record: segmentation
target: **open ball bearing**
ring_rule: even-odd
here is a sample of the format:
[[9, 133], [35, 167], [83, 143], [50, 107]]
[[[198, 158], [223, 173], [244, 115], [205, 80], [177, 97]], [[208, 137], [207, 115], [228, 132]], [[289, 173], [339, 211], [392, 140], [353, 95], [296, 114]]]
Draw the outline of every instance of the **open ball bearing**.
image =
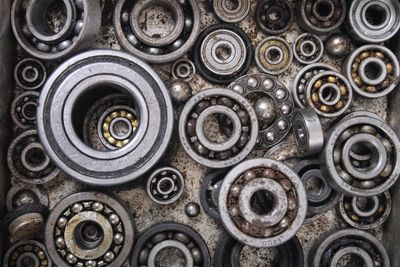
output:
[[[179, 134], [182, 146], [191, 157], [198, 162], [206, 166], [213, 168], [222, 168], [231, 166], [243, 160], [253, 149], [257, 141], [258, 129], [257, 117], [249, 102], [238, 93], [224, 89], [210, 89], [199, 93], [190, 99], [182, 110], [179, 122]], [[205, 128], [206, 123], [211, 117], [218, 115], [224, 121], [230, 121], [229, 130], [227, 138], [223, 137], [222, 140], [216, 140], [209, 134]]]
[[231, 1], [231, 2], [223, 0], [212, 0], [214, 12], [219, 19], [225, 22], [230, 23], [234, 23], [242, 21], [245, 17], [249, 14], [251, 6], [250, 0], [245, 0]]
[[21, 241], [16, 243], [8, 249], [4, 257], [3, 263], [3, 267], [20, 267], [24, 266], [41, 267], [52, 267], [53, 265], [52, 261], [51, 261], [47, 252], [43, 244], [37, 241], [30, 240], [28, 241]]
[[156, 169], [150, 176], [147, 182], [146, 191], [147, 189], [147, 194], [155, 203], [164, 205], [173, 203], [177, 201], [183, 193], [184, 187], [184, 180], [182, 175], [177, 169], [170, 167], [161, 167], [163, 168]]
[[[254, 159], [243, 162], [237, 165], [227, 174], [223, 182], [220, 190], [218, 202], [221, 219], [226, 230], [235, 238], [239, 241], [247, 245], [254, 247], [273, 247], [283, 244], [294, 236], [301, 226], [306, 216], [307, 206], [307, 199], [306, 192], [297, 174], [288, 167], [280, 162], [268, 159]], [[257, 193], [263, 193], [268, 200], [262, 209], [256, 209], [252, 204], [252, 200]]]
[[192, 81], [196, 74], [196, 68], [194, 64], [191, 60], [187, 59], [181, 59], [177, 61], [172, 65], [172, 75], [174, 79], [182, 79], [187, 82]]
[[39, 96], [38, 92], [29, 91], [21, 94], [16, 97], [13, 101], [11, 107], [11, 117], [13, 121], [18, 127], [22, 129], [26, 129], [31, 128], [36, 126], [36, 116], [37, 104]]
[[[38, 127], [41, 140], [47, 152], [56, 164], [68, 174], [83, 182], [100, 186], [116, 185], [134, 180], [152, 168], [162, 156], [172, 135], [173, 123], [173, 109], [169, 94], [163, 83], [156, 73], [146, 64], [140, 60], [123, 52], [103, 50], [96, 50], [81, 54], [66, 61], [52, 74], [42, 91], [38, 113]], [[86, 129], [93, 129], [105, 143], [101, 142], [104, 146], [99, 147], [88, 141], [86, 137]], [[99, 107], [95, 111], [92, 107]]]
[[291, 47], [289, 43], [284, 39], [280, 37], [267, 37], [260, 42], [257, 46], [255, 52], [255, 60], [258, 67], [261, 71], [272, 75], [276, 75], [280, 74], [284, 72], [289, 68], [292, 63], [293, 57], [293, 52]]
[[293, 10], [291, 5], [288, 1], [284, 0], [263, 0], [258, 3], [256, 9], [255, 18], [258, 26], [263, 32], [269, 35], [278, 35], [284, 33], [291, 26], [293, 19]]
[[324, 45], [321, 39], [317, 35], [309, 33], [303, 33], [297, 37], [293, 45], [294, 56], [300, 63], [305, 64], [309, 64], [314, 63], [320, 60], [324, 52]]
[[17, 65], [14, 70], [14, 77], [17, 85], [24, 89], [29, 90], [34, 90], [38, 89], [43, 86], [47, 76], [47, 72], [45, 67], [44, 67], [43, 63], [36, 59], [31, 58], [27, 58], [20, 61]]

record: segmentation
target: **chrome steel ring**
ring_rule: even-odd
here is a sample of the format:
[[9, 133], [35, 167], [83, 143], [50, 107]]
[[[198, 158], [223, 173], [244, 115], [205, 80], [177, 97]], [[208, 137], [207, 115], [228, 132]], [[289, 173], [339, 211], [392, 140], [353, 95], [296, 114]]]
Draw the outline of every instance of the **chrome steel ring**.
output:
[[47, 193], [41, 187], [29, 185], [21, 182], [16, 184], [9, 189], [6, 196], [6, 207], [9, 212], [17, 208], [24, 206], [34, 205], [41, 204], [46, 207], [49, 207], [49, 201]]
[[151, 200], [158, 204], [164, 205], [171, 204], [177, 201], [181, 196], [183, 192], [184, 188], [184, 179], [181, 173], [176, 169], [172, 167], [162, 167], [155, 170], [150, 176], [147, 182], [146, 191], [147, 189], [147, 194]]
[[284, 0], [278, 0], [280, 1], [272, 0], [263, 0], [258, 2], [256, 9], [255, 18], [257, 25], [263, 32], [269, 35], [278, 35], [286, 32], [291, 25], [294, 17], [292, 5], [288, 1]]
[[319, 153], [323, 150], [324, 142], [324, 134], [321, 123], [316, 112], [310, 108], [303, 108], [295, 111], [292, 120], [292, 127], [296, 144], [300, 153], [304, 156], [309, 156], [314, 155]]
[[342, 196], [339, 203], [339, 212], [342, 217], [349, 225], [358, 229], [367, 230], [377, 227], [383, 224], [390, 215], [392, 205], [390, 193], [386, 191], [381, 194], [370, 197], [359, 197], [355, 196], [343, 195]]
[[308, 64], [315, 63], [320, 60], [324, 53], [324, 45], [321, 39], [317, 35], [310, 33], [303, 33], [298, 36], [294, 42], [293, 46], [293, 50], [296, 60], [302, 64]]
[[340, 27], [344, 21], [347, 13], [347, 7], [346, 0], [300, 0], [298, 3], [298, 11], [297, 16], [299, 25], [306, 30], [318, 34], [326, 34], [331, 32]]
[[342, 230], [333, 232], [325, 237], [320, 243], [316, 243], [312, 249], [312, 251], [309, 255], [309, 262], [310, 266], [330, 267], [337, 266], [342, 266], [341, 263], [348, 262], [346, 263], [355, 266], [366, 266], [371, 267], [376, 266], [389, 267], [390, 263], [388, 255], [384, 247], [377, 238], [366, 232], [354, 229], [344, 229]]
[[242, 21], [249, 14], [251, 7], [250, 0], [243, 0], [231, 1], [231, 2], [223, 0], [212, 0], [213, 8], [214, 12], [219, 19], [225, 22], [230, 23], [234, 23]]
[[117, 38], [124, 49], [144, 60], [151, 63], [160, 64], [174, 61], [186, 54], [195, 42], [200, 30], [200, 9], [196, 0], [179, 1], [177, 0], [144, 0], [132, 1], [120, 0], [115, 4], [113, 19], [114, 26]]
[[45, 243], [49, 254], [56, 266], [121, 266], [125, 262], [129, 255], [135, 239], [134, 226], [132, 219], [126, 207], [118, 200], [112, 196], [107, 194], [96, 192], [83, 192], [73, 194], [65, 198], [56, 204], [49, 216], [46, 224], [45, 233]]
[[398, 61], [396, 55], [387, 48], [379, 45], [365, 45], [352, 52], [346, 60], [343, 66], [343, 73], [349, 80], [354, 90], [361, 96], [369, 98], [375, 98], [385, 96], [394, 90], [397, 86], [399, 84], [400, 66]]
[[[39, 102], [38, 119], [39, 134], [44, 147], [54, 162], [69, 175], [85, 183], [100, 186], [107, 186], [125, 183], [136, 179], [152, 168], [164, 154], [172, 134], [173, 124], [173, 106], [168, 91], [159, 77], [147, 64], [138, 59], [123, 52], [107, 50], [94, 50], [74, 57], [63, 63], [51, 76], [43, 89]], [[129, 124], [138, 125], [136, 129], [127, 142], [123, 141], [121, 148], [114, 142], [117, 138], [107, 138], [107, 134], [112, 134], [110, 128], [111, 124], [105, 123], [101, 128], [107, 141], [114, 146], [114, 149], [99, 147], [86, 138], [86, 130], [90, 130], [90, 125], [95, 125], [94, 129], [98, 130], [98, 122], [104, 112], [110, 115], [111, 123], [114, 116], [108, 109], [117, 107], [123, 105], [128, 106], [132, 111], [131, 116], [136, 112], [138, 122], [129, 120], [119, 121], [116, 130], [117, 137], [125, 136], [129, 131]], [[116, 112], [116, 118], [128, 118], [126, 113]], [[99, 107], [94, 112], [93, 107]], [[122, 94], [122, 99], [117, 97]]]
[[362, 42], [373, 43], [380, 43], [388, 40], [396, 34], [400, 27], [400, 2], [393, 0], [355, 0], [350, 4], [348, 19], [347, 28], [352, 38]]
[[291, 47], [289, 43], [284, 39], [280, 37], [267, 37], [260, 42], [257, 46], [255, 52], [255, 60], [258, 67], [262, 72], [273, 75], [277, 75], [282, 73], [286, 71], [291, 66], [293, 58], [293, 52]]
[[218, 84], [224, 84], [232, 82], [236, 77], [244, 75], [249, 69], [252, 63], [253, 55], [253, 50], [251, 41], [245, 32], [235, 25], [226, 23], [219, 23], [211, 26], [205, 29], [199, 36], [193, 49], [193, 53], [194, 63], [200, 75], [210, 82]]
[[306, 92], [306, 97], [308, 105], [316, 111], [318, 115], [329, 118], [336, 117], [344, 113], [351, 105], [353, 98], [353, 90], [350, 83], [346, 77], [335, 71], [325, 71], [314, 76], [307, 85]]
[[[231, 166], [243, 160], [253, 149], [257, 141], [258, 129], [257, 117], [249, 102], [238, 93], [224, 89], [210, 89], [199, 93], [191, 98], [184, 107], [181, 113], [179, 123], [179, 134], [181, 143], [186, 152], [197, 162], [211, 168], [223, 168]], [[221, 136], [211, 136], [206, 127], [208, 121], [217, 116], [224, 119], [221, 120], [229, 121], [229, 131]], [[220, 121], [219, 125], [223, 124]]]
[[18, 86], [24, 89], [29, 90], [34, 90], [38, 89], [43, 86], [43, 85], [46, 80], [47, 76], [47, 72], [45, 67], [42, 62], [36, 59], [31, 58], [27, 58], [18, 62], [14, 70], [14, 78]]
[[395, 182], [399, 176], [400, 170], [400, 143], [394, 131], [382, 120], [367, 116], [357, 116], [340, 122], [329, 131], [326, 145], [321, 159], [323, 174], [329, 175], [331, 184], [334, 188], [348, 195], [367, 197], [379, 194], [389, 189]]
[[30, 128], [36, 127], [36, 114], [38, 102], [39, 92], [29, 91], [16, 96], [11, 105], [11, 117], [14, 123], [20, 128], [24, 130]]
[[[297, 174], [288, 167], [280, 162], [268, 159], [252, 159], [241, 163], [235, 166], [225, 177], [220, 190], [218, 201], [219, 211], [224, 228], [228, 231], [228, 233], [239, 241], [251, 247], [272, 247], [280, 245], [291, 239], [300, 228], [306, 216], [307, 206], [307, 197], [306, 192]], [[257, 193], [261, 193], [265, 195], [265, 199], [269, 200], [265, 207], [256, 210], [252, 204], [252, 200]]]
[[[35, 57], [45, 60], [59, 60], [79, 51], [86, 49], [96, 40], [96, 36], [99, 31], [101, 23], [101, 12], [100, 1], [96, 0], [80, 0], [76, 1], [70, 0], [58, 0], [36, 1], [16, 0], [13, 4], [11, 14], [12, 28], [19, 44], [30, 54]], [[55, 22], [57, 14], [61, 14], [63, 18], [61, 19], [59, 24]]]
[[196, 68], [194, 64], [191, 60], [187, 59], [181, 59], [177, 61], [172, 65], [172, 75], [174, 79], [182, 79], [187, 82], [192, 81], [196, 74]]
[[[132, 254], [131, 263], [131, 267], [147, 266], [152, 267], [161, 265], [164, 266], [171, 266], [178, 263], [182, 266], [200, 266], [204, 267], [211, 266], [211, 261], [209, 251], [205, 242], [199, 234], [187, 226], [176, 223], [163, 223], [151, 227], [140, 235], [136, 243]], [[170, 252], [178, 252], [176, 253], [165, 253], [166, 248]]]
[[255, 110], [258, 119], [259, 131], [256, 148], [264, 149], [269, 148], [275, 145], [286, 137], [291, 128], [291, 119], [294, 108], [293, 100], [289, 92], [283, 84], [274, 77], [264, 74], [252, 74], [241, 77], [228, 86], [228, 88], [246, 97]]
[[15, 138], [9, 147], [7, 157], [8, 166], [13, 176], [22, 181], [31, 184], [42, 184], [51, 180], [57, 176], [59, 172], [59, 170], [51, 161], [41, 144], [36, 130], [29, 130], [24, 132]]
[[21, 241], [16, 243], [9, 248], [5, 254], [3, 262], [3, 267], [21, 267], [25, 266], [34, 267], [52, 267], [53, 264], [43, 244], [37, 241], [30, 240], [26, 241]]

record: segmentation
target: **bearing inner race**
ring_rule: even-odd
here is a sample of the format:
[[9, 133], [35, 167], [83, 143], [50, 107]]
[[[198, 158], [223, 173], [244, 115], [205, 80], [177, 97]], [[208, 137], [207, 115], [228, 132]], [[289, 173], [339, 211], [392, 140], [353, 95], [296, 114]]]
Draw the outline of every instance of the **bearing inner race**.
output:
[[181, 242], [174, 240], [165, 240], [159, 243], [158, 243], [153, 247], [151, 249], [148, 255], [147, 264], [148, 267], [153, 267], [157, 266], [156, 263], [157, 257], [161, 252], [162, 251], [168, 249], [175, 249], [179, 251], [184, 257], [186, 266], [194, 266], [194, 260], [191, 252], [187, 246], [186, 246]]
[[369, 57], [361, 62], [359, 69], [359, 74], [362, 81], [370, 85], [378, 85], [382, 83], [386, 78], [388, 74], [387, 71], [386, 64], [381, 59], [374, 57]]
[[37, 142], [36, 142], [28, 144], [24, 147], [21, 153], [21, 162], [26, 169], [33, 172], [39, 172], [43, 171], [48, 167], [50, 163], [50, 159], [45, 152], [41, 144]]

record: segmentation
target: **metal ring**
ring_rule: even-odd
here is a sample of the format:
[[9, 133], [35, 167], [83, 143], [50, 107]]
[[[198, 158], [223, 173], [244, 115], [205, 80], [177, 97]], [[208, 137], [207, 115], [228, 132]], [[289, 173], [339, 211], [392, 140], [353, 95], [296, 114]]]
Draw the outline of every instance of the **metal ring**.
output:
[[293, 52], [291, 47], [289, 43], [284, 39], [280, 37], [267, 37], [260, 42], [257, 46], [255, 52], [255, 60], [258, 67], [262, 72], [273, 75], [277, 75], [282, 73], [286, 71], [291, 66], [293, 58]]
[[269, 35], [278, 35], [283, 33], [287, 31], [291, 25], [294, 17], [292, 5], [288, 1], [284, 0], [279, 1], [271, 0], [264, 0], [259, 2], [256, 8], [255, 18], [258, 27], [265, 33]]
[[230, 23], [236, 23], [242, 21], [249, 14], [251, 7], [250, 1], [248, 0], [239, 0], [234, 3], [228, 4], [227, 1], [223, 0], [213, 0], [212, 3], [214, 12], [219, 19], [225, 22]]
[[46, 80], [47, 76], [47, 72], [45, 67], [42, 62], [36, 59], [31, 58], [27, 58], [18, 62], [14, 70], [14, 77], [17, 85], [26, 90], [34, 90], [39, 89], [43, 85]]
[[324, 45], [321, 39], [317, 35], [310, 33], [303, 33], [298, 36], [294, 42], [293, 47], [294, 56], [300, 63], [305, 64], [310, 64], [319, 61], [324, 53]]
[[16, 267], [25, 266], [26, 263], [33, 264], [28, 266], [37, 267], [49, 267], [54, 266], [48, 254], [44, 245], [37, 241], [29, 240], [27, 241], [21, 241], [14, 244], [9, 248], [5, 254], [3, 262], [3, 267]]

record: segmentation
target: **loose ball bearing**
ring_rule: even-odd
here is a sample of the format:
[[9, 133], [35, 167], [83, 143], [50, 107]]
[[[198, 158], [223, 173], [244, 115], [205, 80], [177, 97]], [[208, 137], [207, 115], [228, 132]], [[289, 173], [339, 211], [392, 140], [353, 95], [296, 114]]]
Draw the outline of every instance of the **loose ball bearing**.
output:
[[243, 0], [231, 1], [231, 2], [223, 0], [212, 0], [214, 12], [219, 19], [225, 22], [230, 23], [234, 23], [242, 21], [249, 13], [251, 7], [250, 0]]
[[320, 60], [324, 52], [324, 45], [321, 39], [317, 35], [310, 33], [303, 33], [297, 37], [293, 45], [293, 50], [295, 58], [302, 64], [309, 64], [314, 63]]
[[[195, 42], [200, 30], [200, 9], [196, 0], [179, 1], [175, 0], [164, 0], [160, 1], [152, 0], [145, 0], [133, 1], [119, 0], [115, 6], [113, 20], [114, 25], [119, 42], [123, 48], [140, 58], [151, 63], [160, 64], [174, 61], [186, 54]], [[156, 15], [161, 13], [163, 15]]]
[[269, 35], [278, 35], [283, 33], [288, 30], [292, 23], [293, 19], [293, 12], [292, 5], [288, 1], [284, 0], [277, 1], [275, 0], [263, 0], [258, 3], [256, 9], [255, 18], [258, 26], [263, 32]]
[[53, 265], [52, 261], [51, 261], [47, 252], [43, 244], [37, 241], [30, 240], [28, 241], [21, 241], [11, 246], [7, 251], [4, 257], [3, 264], [4, 267], [20, 267], [24, 266], [35, 267], [52, 267]]
[[28, 91], [30, 92], [25, 92], [17, 96], [13, 101], [11, 107], [11, 117], [14, 123], [20, 128], [25, 130], [26, 129], [31, 128], [36, 126], [36, 118], [37, 104], [39, 96], [38, 92]]
[[[226, 230], [235, 238], [239, 241], [252, 247], [273, 247], [283, 244], [294, 236], [301, 226], [306, 216], [307, 206], [307, 199], [306, 192], [297, 174], [288, 167], [280, 162], [268, 159], [254, 159], [243, 162], [237, 165], [227, 174], [222, 184], [219, 195], [218, 202], [221, 219]], [[257, 209], [252, 205], [252, 201], [257, 193], [261, 193], [265, 195], [265, 199], [269, 200], [263, 208]]]
[[194, 62], [199, 73], [202, 76], [211, 82], [218, 84], [224, 84], [231, 83], [236, 77], [244, 75], [249, 69], [252, 63], [253, 55], [254, 54], [251, 41], [244, 31], [234, 25], [225, 23], [219, 23], [211, 26], [205, 29], [199, 36], [193, 49]]
[[342, 195], [340, 201], [339, 210], [340, 214], [345, 221], [351, 226], [359, 229], [366, 230], [374, 228], [383, 224], [389, 216], [391, 211], [391, 206], [392, 206], [390, 193], [386, 190], [384, 193], [370, 197], [359, 197], [346, 195]]
[[147, 182], [147, 194], [155, 203], [164, 205], [171, 204], [177, 201], [181, 196], [183, 192], [184, 186], [184, 180], [182, 175], [177, 169], [170, 167], [163, 167], [155, 170], [150, 176]]
[[257, 46], [255, 52], [255, 60], [258, 67], [262, 72], [273, 75], [277, 75], [282, 73], [286, 71], [291, 66], [293, 58], [293, 52], [291, 47], [289, 43], [285, 39], [278, 37], [267, 37], [260, 42]]
[[44, 147], [54, 162], [69, 175], [85, 183], [100, 186], [107, 186], [125, 183], [136, 179], [152, 168], [162, 156], [172, 135], [173, 123], [173, 109], [169, 94], [163, 83], [156, 73], [146, 64], [140, 60], [123, 52], [115, 51], [95, 50], [78, 55], [63, 63], [51, 76], [43, 89], [39, 102], [38, 119], [39, 134]]
[[[145, 266], [156, 266], [156, 260], [161, 258], [163, 266], [169, 266], [178, 262], [183, 266], [199, 266], [204, 267], [211, 266], [211, 263], [209, 251], [205, 242], [199, 234], [187, 226], [175, 223], [163, 223], [154, 226], [147, 230], [139, 236], [132, 253], [131, 264], [132, 267]], [[165, 254], [166, 249], [171, 252], [179, 252], [175, 254]]]
[[20, 61], [17, 65], [14, 70], [14, 78], [18, 86], [24, 89], [29, 90], [34, 90], [38, 89], [43, 86], [47, 76], [47, 72], [45, 67], [42, 62], [36, 59], [31, 58], [27, 58]]
[[334, 33], [329, 36], [325, 41], [325, 50], [328, 55], [334, 58], [341, 58], [347, 56], [351, 51], [351, 42], [349, 37], [344, 34], [340, 33]]
[[187, 59], [181, 59], [177, 61], [172, 65], [172, 75], [174, 79], [182, 79], [187, 82], [192, 81], [196, 74], [196, 68], [194, 64], [191, 60]]
[[395, 182], [399, 176], [400, 168], [400, 159], [399, 155], [400, 147], [400, 143], [394, 131], [387, 125], [382, 120], [367, 116], [357, 116], [340, 122], [332, 128], [328, 134], [327, 142], [321, 159], [323, 174], [329, 175], [331, 184], [334, 188], [348, 195], [367, 197], [379, 194], [389, 189]]
[[350, 5], [348, 18], [347, 29], [353, 38], [361, 42], [374, 43], [380, 43], [388, 40], [396, 34], [400, 27], [400, 5], [398, 1], [390, 0], [354, 0]]
[[297, 16], [299, 25], [306, 30], [318, 34], [326, 34], [331, 32], [340, 27], [344, 21], [347, 13], [347, 6], [345, 0], [302, 0], [298, 2], [298, 16]]
[[307, 85], [306, 92], [306, 98], [309, 106], [313, 108], [320, 116], [332, 118], [332, 117], [336, 117], [344, 113], [351, 105], [353, 98], [353, 90], [349, 81], [341, 74], [334, 71], [325, 71], [314, 76]]
[[258, 141], [256, 147], [263, 149], [269, 148], [275, 145], [283, 139], [287, 135], [291, 128], [291, 118], [294, 108], [294, 104], [291, 95], [284, 85], [275, 78], [269, 75], [263, 74], [254, 74], [241, 77], [229, 85], [229, 89], [241, 94], [248, 100], [255, 110], [258, 121], [259, 127]]
[[394, 53], [384, 46], [376, 45], [365, 45], [352, 52], [346, 60], [343, 66], [343, 73], [346, 75], [355, 91], [361, 96], [369, 98], [375, 98], [385, 96], [395, 89], [399, 83], [400, 68], [399, 63]]
[[[184, 107], [181, 113], [179, 123], [179, 134], [181, 143], [186, 152], [195, 160], [200, 163], [211, 168], [224, 168], [235, 164], [243, 160], [253, 149], [257, 141], [258, 129], [257, 117], [249, 102], [244, 97], [237, 93], [226, 89], [210, 89], [199, 93], [190, 99]], [[217, 119], [222, 117], [222, 121], [229, 121], [229, 126], [225, 134], [218, 136], [212, 136], [205, 127], [212, 118]], [[222, 125], [222, 123], [217, 124]]]
[[45, 243], [49, 254], [56, 266], [121, 266], [125, 262], [129, 255], [134, 242], [134, 226], [130, 215], [125, 207], [116, 199], [109, 195], [97, 192], [82, 192], [71, 195], [62, 200], [55, 206], [50, 214], [46, 224], [45, 235]]
[[[86, 49], [93, 43], [100, 28], [101, 20], [101, 10], [99, 1], [95, 0], [91, 1], [85, 0], [76, 1], [70, 0], [36, 1], [18, 0], [13, 3], [11, 15], [12, 28], [19, 44], [30, 54], [35, 57], [45, 60], [59, 60], [79, 51]], [[64, 18], [60, 25], [52, 25], [52, 21], [46, 18], [57, 13], [62, 14]]]
[[46, 207], [50, 206], [49, 205], [49, 201], [47, 193], [41, 187], [29, 185], [21, 182], [16, 184], [9, 189], [6, 196], [6, 207], [9, 212], [15, 209], [20, 207], [32, 205], [36, 205], [40, 204]]

